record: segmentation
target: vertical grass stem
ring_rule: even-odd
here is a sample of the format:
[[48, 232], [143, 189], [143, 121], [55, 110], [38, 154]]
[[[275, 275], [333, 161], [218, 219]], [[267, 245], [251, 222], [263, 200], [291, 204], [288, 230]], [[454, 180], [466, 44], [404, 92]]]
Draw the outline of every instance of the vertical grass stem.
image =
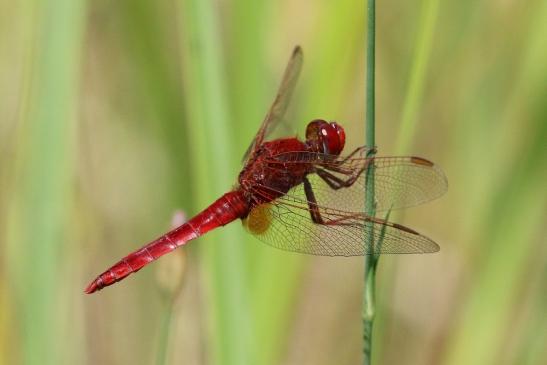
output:
[[[366, 137], [366, 146], [370, 148], [369, 157], [373, 157], [375, 144], [375, 0], [368, 0], [367, 13], [367, 43], [366, 47], [367, 51], [366, 78], [366, 118], [365, 123]], [[365, 255], [365, 265], [363, 302], [362, 317], [363, 324], [364, 358], [363, 363], [367, 365], [371, 364], [371, 358], [372, 332], [375, 313], [375, 274], [378, 257], [375, 255]], [[374, 166], [372, 165], [367, 171], [365, 198], [365, 215], [375, 216], [374, 197]], [[374, 247], [374, 238], [371, 232], [364, 243], [367, 247]]]

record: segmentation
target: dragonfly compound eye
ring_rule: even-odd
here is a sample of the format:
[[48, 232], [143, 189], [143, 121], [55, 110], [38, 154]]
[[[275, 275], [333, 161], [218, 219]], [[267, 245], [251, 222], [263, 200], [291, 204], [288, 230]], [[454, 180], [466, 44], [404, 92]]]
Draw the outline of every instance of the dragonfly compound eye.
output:
[[342, 126], [337, 123], [333, 121], [329, 125], [336, 131], [337, 137], [338, 142], [337, 151], [331, 153], [338, 155], [341, 153], [345, 145], [345, 132]]
[[343, 128], [335, 122], [329, 123], [323, 120], [318, 119], [309, 123], [306, 130], [306, 142], [312, 151], [332, 155], [339, 155], [344, 147], [345, 141], [345, 134]]

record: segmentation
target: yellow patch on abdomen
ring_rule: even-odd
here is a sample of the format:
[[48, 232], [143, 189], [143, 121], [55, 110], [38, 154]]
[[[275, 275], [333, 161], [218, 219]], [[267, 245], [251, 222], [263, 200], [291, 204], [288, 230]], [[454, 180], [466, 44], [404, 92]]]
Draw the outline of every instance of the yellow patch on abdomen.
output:
[[272, 221], [272, 217], [271, 212], [272, 206], [270, 203], [266, 203], [257, 206], [251, 210], [246, 218], [242, 220], [244, 226], [247, 230], [256, 235], [260, 235], [266, 232], [270, 225]]

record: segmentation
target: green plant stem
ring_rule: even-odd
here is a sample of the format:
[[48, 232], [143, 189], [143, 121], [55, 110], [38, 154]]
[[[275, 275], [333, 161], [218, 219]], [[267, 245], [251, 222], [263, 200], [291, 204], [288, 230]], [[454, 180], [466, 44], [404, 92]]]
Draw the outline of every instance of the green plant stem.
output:
[[167, 357], [169, 346], [169, 341], [172, 324], [174, 308], [174, 302], [175, 297], [171, 298], [168, 298], [167, 308], [165, 310], [163, 315], [158, 345], [157, 360], [157, 365], [163, 365], [167, 364]]
[[363, 300], [363, 337], [364, 345], [363, 349], [364, 353], [364, 364], [367, 365], [371, 364], [372, 335], [373, 323], [375, 315], [375, 278], [377, 259], [372, 255], [366, 255], [365, 264], [365, 286]]
[[[367, 42], [366, 103], [366, 119], [365, 123], [366, 135], [366, 146], [370, 148], [369, 158], [373, 156], [375, 144], [375, 0], [368, 0], [367, 21]], [[372, 332], [375, 313], [375, 276], [378, 259], [378, 255], [365, 255], [365, 265], [363, 302], [362, 317], [363, 323], [364, 359], [363, 363], [367, 365], [371, 364], [372, 344]], [[374, 201], [374, 169], [372, 167], [367, 170], [366, 186], [365, 213], [370, 216], [374, 216], [375, 212]], [[371, 233], [366, 239], [364, 243], [367, 247], [374, 247], [374, 240], [372, 227], [369, 227]]]
[[365, 137], [367, 146], [371, 148], [375, 146], [375, 0], [368, 0], [367, 15], [367, 49], [366, 62], [367, 62], [366, 77], [366, 133]]

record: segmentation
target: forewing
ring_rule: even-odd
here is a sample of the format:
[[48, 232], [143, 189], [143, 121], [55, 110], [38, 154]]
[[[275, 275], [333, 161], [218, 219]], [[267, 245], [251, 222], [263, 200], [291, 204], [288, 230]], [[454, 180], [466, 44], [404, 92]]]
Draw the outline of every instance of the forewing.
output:
[[[322, 206], [349, 212], [363, 213], [365, 206], [365, 193], [368, 167], [372, 166], [374, 179], [376, 213], [385, 212], [391, 209], [397, 209], [410, 207], [422, 204], [440, 197], [447, 189], [447, 180], [441, 169], [431, 162], [422, 158], [406, 156], [366, 158], [367, 149], [363, 148], [353, 157], [347, 159], [341, 158], [336, 159], [330, 158], [330, 162], [323, 162], [329, 159], [324, 155], [311, 152], [295, 152], [285, 153], [274, 156], [269, 166], [274, 169], [290, 169], [292, 164], [310, 164], [341, 181], [355, 180], [352, 185], [336, 189], [329, 185], [326, 180], [316, 173], [308, 175], [318, 204]], [[335, 179], [326, 179], [331, 181]]]
[[303, 57], [301, 46], [296, 46], [293, 51], [283, 75], [282, 80], [273, 103], [265, 117], [255, 137], [247, 149], [242, 160], [245, 162], [256, 148], [261, 145], [264, 141], [275, 129], [283, 119], [289, 104], [291, 98], [299, 75], [302, 67]]
[[369, 217], [362, 213], [351, 213], [318, 205], [317, 207], [325, 224], [314, 223], [311, 218], [310, 207], [304, 192], [303, 183], [272, 202], [260, 205], [253, 209], [244, 221], [246, 228], [258, 238], [269, 245], [283, 250], [315, 255], [330, 256], [355, 256], [367, 254], [391, 254], [436, 252], [440, 249], [437, 244], [428, 238], [403, 226]]

